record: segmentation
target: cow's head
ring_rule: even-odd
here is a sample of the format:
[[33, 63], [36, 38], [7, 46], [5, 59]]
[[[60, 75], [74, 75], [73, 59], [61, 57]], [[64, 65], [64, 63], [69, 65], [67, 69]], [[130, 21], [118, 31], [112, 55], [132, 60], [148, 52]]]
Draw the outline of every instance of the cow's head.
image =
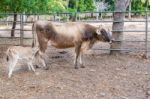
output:
[[99, 28], [97, 28], [96, 32], [98, 36], [98, 39], [106, 42], [112, 42], [112, 32], [110, 30], [106, 31], [102, 26], [99, 26]]

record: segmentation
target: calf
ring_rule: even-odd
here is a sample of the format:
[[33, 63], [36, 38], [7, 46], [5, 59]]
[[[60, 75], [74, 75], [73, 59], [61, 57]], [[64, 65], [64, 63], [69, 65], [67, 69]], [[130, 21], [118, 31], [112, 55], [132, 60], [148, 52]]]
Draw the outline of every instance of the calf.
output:
[[22, 60], [26, 61], [27, 65], [29, 70], [31, 70], [35, 72], [35, 70], [33, 64], [33, 60], [34, 60], [38, 61], [37, 60], [42, 63], [42, 65], [46, 67], [45, 61], [41, 58], [40, 52], [38, 48], [32, 47], [34, 48], [30, 47], [16, 46], [12, 46], [8, 48], [6, 52], [6, 59], [8, 63], [9, 70], [8, 77], [10, 78], [15, 67], [18, 61], [18, 60]]

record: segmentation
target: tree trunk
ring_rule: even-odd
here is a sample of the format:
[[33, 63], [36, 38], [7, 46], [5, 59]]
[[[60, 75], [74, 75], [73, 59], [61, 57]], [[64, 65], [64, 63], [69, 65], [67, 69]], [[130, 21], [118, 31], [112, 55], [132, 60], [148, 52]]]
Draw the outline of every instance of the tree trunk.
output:
[[70, 15], [70, 20], [73, 22], [77, 21], [77, 13], [74, 13]]
[[92, 11], [91, 16], [92, 19], [94, 15], [94, 14]]
[[114, 14], [113, 19], [114, 20], [112, 28], [113, 32], [113, 37], [115, 40], [111, 45], [111, 49], [114, 49], [112, 50], [111, 50], [110, 54], [117, 54], [122, 53], [120, 52], [122, 51], [117, 49], [121, 49], [122, 45], [121, 47], [122, 44], [123, 34], [122, 30], [123, 32], [124, 25], [124, 21], [123, 23], [125, 15], [124, 11], [126, 10], [126, 4], [125, 0], [116, 0], [115, 6], [115, 10]]
[[17, 14], [15, 12], [14, 15], [14, 19], [12, 28], [11, 33], [11, 37], [14, 37], [15, 35], [15, 30], [17, 18]]
[[131, 7], [132, 7], [130, 2], [129, 7], [129, 9], [128, 18], [131, 19]]

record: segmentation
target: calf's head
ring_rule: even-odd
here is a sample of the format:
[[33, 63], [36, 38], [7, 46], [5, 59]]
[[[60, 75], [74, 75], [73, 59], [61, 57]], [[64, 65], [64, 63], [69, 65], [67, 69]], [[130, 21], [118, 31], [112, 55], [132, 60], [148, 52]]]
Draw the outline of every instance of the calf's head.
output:
[[112, 40], [112, 32], [108, 31], [110, 30], [106, 31], [104, 28], [100, 27], [96, 30], [97, 36], [98, 34], [98, 39], [101, 40], [105, 42], [111, 42]]

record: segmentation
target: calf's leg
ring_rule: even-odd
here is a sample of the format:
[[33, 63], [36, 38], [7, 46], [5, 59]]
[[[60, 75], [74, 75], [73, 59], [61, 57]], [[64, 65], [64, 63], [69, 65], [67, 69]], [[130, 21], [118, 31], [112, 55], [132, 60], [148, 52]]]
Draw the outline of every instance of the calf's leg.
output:
[[11, 59], [10, 61], [9, 68], [8, 78], [10, 78], [15, 67], [17, 63], [18, 59], [16, 57], [15, 59]]
[[32, 61], [30, 61], [26, 64], [28, 64], [28, 68], [29, 66], [31, 70], [35, 72], [35, 70], [33, 66]]
[[49, 68], [45, 62], [46, 61], [42, 58], [41, 57], [40, 61], [45, 70], [48, 70]]
[[45, 70], [48, 70], [49, 69], [46, 63], [45, 62], [45, 57], [47, 56], [44, 56], [44, 53], [40, 51], [38, 51], [38, 57], [37, 55], [36, 60], [38, 60], [38, 64], [39, 63], [43, 66]]

